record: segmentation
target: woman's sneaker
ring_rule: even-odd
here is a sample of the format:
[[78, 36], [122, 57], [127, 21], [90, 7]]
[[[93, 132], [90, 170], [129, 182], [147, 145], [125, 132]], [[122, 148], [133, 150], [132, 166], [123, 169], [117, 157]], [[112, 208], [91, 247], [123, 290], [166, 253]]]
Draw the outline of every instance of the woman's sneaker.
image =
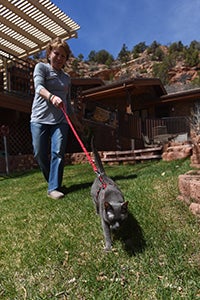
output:
[[59, 199], [64, 197], [64, 194], [61, 192], [57, 190], [53, 190], [53, 191], [48, 192], [47, 196], [48, 194], [48, 198], [49, 197], [53, 199]]

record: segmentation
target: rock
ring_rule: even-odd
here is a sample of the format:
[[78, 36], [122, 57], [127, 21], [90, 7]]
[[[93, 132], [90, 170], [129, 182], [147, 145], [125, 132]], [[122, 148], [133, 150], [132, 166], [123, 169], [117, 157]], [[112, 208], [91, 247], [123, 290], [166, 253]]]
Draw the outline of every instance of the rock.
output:
[[174, 160], [181, 159], [191, 156], [192, 148], [192, 146], [188, 144], [184, 144], [180, 145], [181, 144], [177, 145], [173, 145], [166, 148], [165, 147], [165, 152], [163, 152], [162, 157], [163, 160], [166, 161], [170, 161]]
[[178, 180], [178, 186], [180, 194], [177, 198], [177, 199], [186, 203], [193, 214], [200, 214], [200, 171], [196, 170], [192, 170], [183, 175], [179, 175]]
[[191, 203], [189, 208], [191, 212], [195, 215], [200, 215], [200, 204], [194, 203], [195, 202]]
[[[155, 57], [146, 49], [144, 52], [140, 53], [138, 57], [134, 59], [133, 54], [126, 63], [121, 63], [118, 59], [114, 60], [110, 67], [107, 65], [85, 60], [85, 61], [80, 60], [72, 56], [69, 60], [67, 65], [66, 70], [72, 77], [98, 77], [107, 82], [107, 81], [111, 82], [119, 80], [141, 77], [142, 78], [154, 78], [154, 64], [163, 64], [163, 61], [160, 61]], [[184, 58], [178, 57], [180, 58], [175, 60], [175, 65], [169, 69], [168, 74], [168, 88], [173, 88], [174, 91], [185, 89], [187, 85], [191, 89], [191, 83], [194, 79], [199, 78], [199, 66], [189, 67], [186, 63]], [[166, 56], [170, 52], [167, 46], [160, 45], [160, 48]]]

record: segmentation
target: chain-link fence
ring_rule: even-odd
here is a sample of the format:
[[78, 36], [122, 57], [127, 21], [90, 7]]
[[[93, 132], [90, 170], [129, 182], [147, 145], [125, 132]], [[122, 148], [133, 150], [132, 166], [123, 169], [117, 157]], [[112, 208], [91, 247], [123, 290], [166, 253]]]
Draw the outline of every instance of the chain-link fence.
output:
[[[1, 124], [1, 126], [6, 126], [9, 128], [9, 132], [6, 136], [7, 141], [8, 153], [11, 155], [32, 154], [32, 146], [30, 128], [29, 124], [29, 120], [24, 120], [20, 122], [14, 122], [11, 124]], [[1, 133], [0, 145], [0, 149], [1, 153], [3, 153], [5, 149], [4, 150], [3, 134]]]

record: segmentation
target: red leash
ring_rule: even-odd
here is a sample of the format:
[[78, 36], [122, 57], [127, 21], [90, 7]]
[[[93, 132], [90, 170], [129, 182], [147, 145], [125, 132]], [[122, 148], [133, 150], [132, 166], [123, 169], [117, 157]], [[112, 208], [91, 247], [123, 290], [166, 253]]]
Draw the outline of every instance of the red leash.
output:
[[66, 112], [66, 110], [63, 104], [61, 107], [60, 107], [63, 112], [66, 119], [70, 127], [79, 143], [87, 158], [93, 169], [96, 174], [98, 174], [99, 177], [100, 175], [96, 166], [87, 150], [84, 145], [77, 133], [71, 121]]

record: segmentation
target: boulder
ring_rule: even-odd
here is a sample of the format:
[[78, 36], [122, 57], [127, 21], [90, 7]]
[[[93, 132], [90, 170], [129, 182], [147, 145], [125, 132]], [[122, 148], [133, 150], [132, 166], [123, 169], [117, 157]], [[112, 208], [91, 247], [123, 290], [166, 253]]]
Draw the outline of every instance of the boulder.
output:
[[165, 161], [169, 161], [186, 158], [186, 157], [190, 157], [192, 152], [192, 146], [189, 144], [181, 144], [178, 145], [174, 144], [176, 145], [171, 145], [167, 147], [165, 147], [165, 150], [162, 155], [162, 159]]
[[200, 204], [195, 203], [191, 203], [189, 207], [190, 211], [195, 215], [199, 215], [200, 217]]
[[196, 170], [192, 170], [183, 175], [179, 175], [178, 180], [178, 186], [180, 194], [177, 199], [185, 202], [189, 207], [192, 213], [196, 214], [200, 214], [200, 171]]

